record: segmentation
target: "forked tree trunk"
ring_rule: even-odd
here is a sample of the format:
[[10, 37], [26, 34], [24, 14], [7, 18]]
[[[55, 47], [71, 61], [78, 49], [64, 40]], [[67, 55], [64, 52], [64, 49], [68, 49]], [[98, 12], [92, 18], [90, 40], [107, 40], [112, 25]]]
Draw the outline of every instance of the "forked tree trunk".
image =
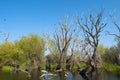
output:
[[58, 23], [60, 24], [60, 31], [56, 31], [54, 36], [58, 49], [58, 50], [60, 54], [60, 59], [58, 64], [57, 69], [64, 69], [62, 70], [66, 69], [66, 64], [67, 52], [72, 40], [75, 38], [72, 38], [76, 36], [78, 32], [76, 32], [77, 27], [73, 28], [72, 29], [70, 24], [69, 24], [67, 19], [65, 17], [65, 24]]
[[[99, 60], [100, 58], [99, 54], [97, 52], [97, 48], [98, 46], [100, 33], [104, 30], [103, 29], [107, 24], [108, 23], [104, 23], [102, 20], [103, 14], [103, 10], [97, 15], [97, 19], [94, 18], [92, 14], [89, 14], [91, 15], [87, 18], [86, 19], [85, 21], [79, 21], [79, 20], [78, 18], [78, 23], [83, 31], [84, 35], [88, 45], [93, 49], [93, 53], [92, 51], [93, 55], [90, 61], [90, 64], [93, 69], [98, 67], [98, 64], [101, 64], [101, 61]], [[89, 56], [89, 51], [88, 54]]]

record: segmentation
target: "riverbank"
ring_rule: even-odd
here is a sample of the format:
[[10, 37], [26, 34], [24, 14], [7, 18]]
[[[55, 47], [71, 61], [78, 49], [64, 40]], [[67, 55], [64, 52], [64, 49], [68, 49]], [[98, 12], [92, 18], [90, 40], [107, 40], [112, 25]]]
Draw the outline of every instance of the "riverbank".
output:
[[[102, 68], [103, 69], [108, 72], [116, 74], [120, 74], [120, 66], [116, 64], [110, 63], [108, 63], [104, 62]], [[10, 72], [14, 70], [14, 68], [10, 66], [3, 66], [1, 70], [2, 71], [6, 72]], [[72, 70], [73, 73], [74, 71], [74, 73], [78, 71], [78, 69], [76, 65], [75, 65]], [[56, 68], [52, 66], [52, 67], [53, 68], [49, 71], [52, 72], [52, 69], [54, 71], [53, 69]], [[82, 65], [80, 66], [85, 67], [87, 66], [82, 64]], [[42, 66], [42, 68], [43, 68], [43, 67]], [[44, 67], [44, 69], [45, 69], [45, 68]]]
[[105, 63], [104, 61], [103, 65], [103, 69], [106, 71], [116, 74], [120, 74], [120, 66], [116, 64], [110, 63]]

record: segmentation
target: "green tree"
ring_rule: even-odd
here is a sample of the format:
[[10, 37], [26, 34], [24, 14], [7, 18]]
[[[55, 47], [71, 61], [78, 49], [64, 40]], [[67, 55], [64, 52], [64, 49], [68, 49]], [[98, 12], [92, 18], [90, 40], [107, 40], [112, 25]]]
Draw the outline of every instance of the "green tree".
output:
[[42, 37], [40, 37], [37, 35], [30, 34], [29, 36], [23, 36], [21, 40], [16, 42], [16, 45], [21, 49], [22, 49], [26, 57], [26, 63], [29, 68], [31, 66], [33, 68], [37, 68], [38, 66], [42, 66], [44, 59], [43, 59], [45, 48], [45, 43]]
[[104, 62], [111, 63], [116, 63], [116, 54], [117, 56], [116, 51], [116, 47], [113, 46], [109, 48], [106, 48], [104, 53], [103, 58]]
[[120, 43], [116, 43], [118, 44], [115, 46], [109, 47], [111, 48], [106, 48], [103, 55], [102, 55], [104, 62], [116, 64], [120, 65]]
[[[120, 40], [118, 40], [117, 47], [116, 46], [116, 51], [117, 57], [116, 55], [117, 60], [117, 64], [120, 65]], [[120, 39], [120, 38], [119, 37], [119, 39]]]
[[98, 47], [97, 53], [98, 51], [99, 54], [103, 54], [104, 53], [106, 48], [105, 48], [103, 44], [100, 44]]
[[17, 48], [15, 44], [11, 42], [5, 42], [1, 44], [0, 47], [0, 67], [2, 67], [6, 65], [15, 66], [20, 64], [21, 60], [22, 52], [23, 54], [22, 50], [18, 49], [20, 48]]

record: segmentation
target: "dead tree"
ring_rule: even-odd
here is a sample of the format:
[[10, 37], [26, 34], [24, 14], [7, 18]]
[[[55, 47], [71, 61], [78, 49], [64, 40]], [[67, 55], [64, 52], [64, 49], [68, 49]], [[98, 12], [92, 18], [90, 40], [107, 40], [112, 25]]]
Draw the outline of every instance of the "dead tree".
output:
[[67, 18], [65, 18], [65, 24], [63, 24], [60, 22], [59, 21], [59, 26], [60, 26], [59, 30], [56, 30], [55, 33], [54, 38], [56, 42], [58, 50], [59, 50], [60, 55], [60, 59], [58, 64], [57, 69], [66, 69], [66, 61], [68, 49], [70, 45], [72, 40], [73, 40], [75, 35], [79, 32], [77, 32], [77, 27], [75, 24], [73, 27], [73, 24], [69, 23]]
[[118, 34], [112, 33], [111, 34], [108, 30], [107, 33], [110, 35], [116, 36], [115, 37], [120, 39], [120, 27], [113, 17], [114, 16], [110, 15], [111, 18], [113, 23], [117, 29], [118, 30]]
[[77, 65], [77, 68], [80, 68], [79, 64], [79, 60], [83, 59], [82, 58], [80, 51], [80, 49], [81, 41], [78, 39], [77, 38], [80, 38], [78, 36], [76, 36], [78, 37], [74, 39], [74, 40], [70, 46], [70, 51], [71, 55], [70, 56], [67, 60], [67, 64], [69, 64], [69, 69], [72, 70], [74, 65]]
[[6, 33], [4, 34], [5, 42], [7, 42], [9, 37], [9, 32], [7, 35]]
[[[80, 29], [82, 29], [85, 39], [87, 42], [87, 44], [91, 46], [93, 50], [92, 54], [91, 61], [90, 63], [93, 68], [97, 67], [97, 65], [99, 62], [98, 58], [96, 57], [98, 57], [97, 50], [99, 42], [99, 38], [100, 34], [103, 30], [103, 28], [108, 24], [102, 21], [103, 14], [103, 10], [101, 11], [100, 12], [97, 16], [98, 17], [94, 17], [91, 13], [89, 16], [90, 17], [85, 17], [84, 21], [82, 18], [81, 21], [78, 17], [77, 20], [77, 22], [80, 27]], [[89, 54], [89, 53], [90, 52], [86, 53]]]
[[5, 42], [7, 42], [9, 37], [9, 33], [4, 33], [0, 31], [0, 38], [2, 36], [4, 38]]

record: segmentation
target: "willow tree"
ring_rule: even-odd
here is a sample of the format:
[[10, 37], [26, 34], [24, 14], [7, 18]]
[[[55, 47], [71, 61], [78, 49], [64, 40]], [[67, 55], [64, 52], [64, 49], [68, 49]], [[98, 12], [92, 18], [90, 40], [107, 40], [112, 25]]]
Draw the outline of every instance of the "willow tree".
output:
[[16, 44], [19, 48], [23, 50], [23, 52], [26, 57], [26, 62], [28, 69], [30, 67], [34, 68], [38, 68], [37, 67], [42, 65], [43, 63], [43, 59], [44, 61], [43, 57], [45, 49], [45, 43], [43, 39], [44, 38], [42, 38], [37, 35], [36, 35], [30, 34], [32, 35], [22, 37], [22, 39], [17, 42], [16, 43]]
[[[85, 19], [81, 19], [81, 21], [78, 17], [77, 21], [80, 27], [83, 31], [83, 32], [85, 39], [87, 42], [86, 44], [90, 46], [93, 50], [91, 59], [90, 60], [90, 64], [92, 67], [93, 68], [97, 67], [97, 65], [99, 62], [98, 55], [100, 54], [97, 54], [97, 51], [99, 43], [99, 38], [103, 30], [107, 23], [103, 22], [103, 18], [102, 20], [103, 16], [103, 10], [101, 11], [97, 14], [97, 17], [95, 17], [91, 14], [90, 13], [89, 17], [85, 17]], [[89, 52], [86, 53], [91, 54]]]
[[59, 23], [59, 30], [56, 30], [55, 33], [54, 37], [57, 47], [58, 50], [60, 55], [60, 58], [57, 68], [61, 69], [65, 69], [66, 68], [66, 64], [67, 54], [69, 47], [75, 36], [75, 34], [76, 36], [78, 32], [77, 31], [77, 25], [74, 25], [70, 23], [69, 22], [67, 18], [65, 18], [65, 23], [64, 24], [60, 22]]
[[0, 47], [0, 67], [7, 66], [5, 65], [9, 66], [16, 67], [16, 65], [20, 65], [22, 62], [22, 57], [23, 53], [21, 49], [20, 51], [19, 47], [18, 49], [15, 44], [11, 42], [5, 42], [1, 44]]

